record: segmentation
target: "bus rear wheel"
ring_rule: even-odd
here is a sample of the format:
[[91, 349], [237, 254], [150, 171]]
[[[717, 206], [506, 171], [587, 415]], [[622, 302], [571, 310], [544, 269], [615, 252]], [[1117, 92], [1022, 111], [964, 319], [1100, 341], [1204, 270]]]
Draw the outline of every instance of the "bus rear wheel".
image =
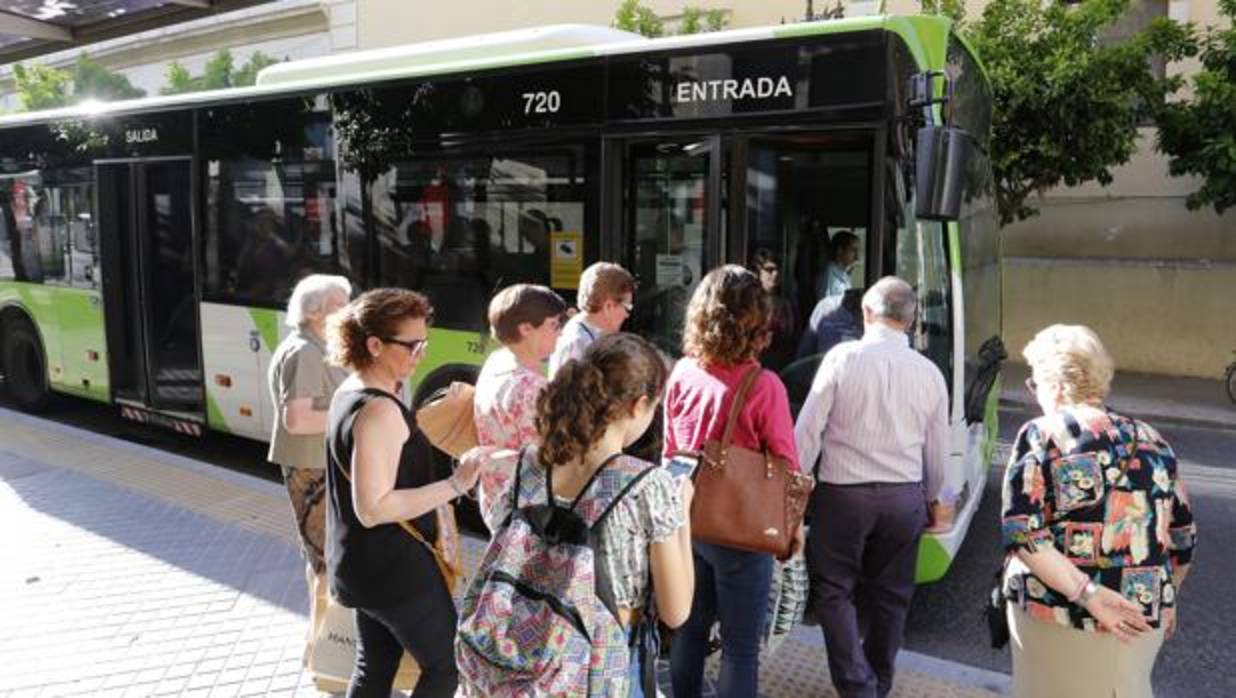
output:
[[47, 364], [40, 340], [33, 326], [23, 319], [5, 321], [3, 342], [1, 347], [6, 385], [9, 394], [18, 407], [24, 410], [34, 412], [45, 410], [50, 407], [52, 397], [48, 383]]

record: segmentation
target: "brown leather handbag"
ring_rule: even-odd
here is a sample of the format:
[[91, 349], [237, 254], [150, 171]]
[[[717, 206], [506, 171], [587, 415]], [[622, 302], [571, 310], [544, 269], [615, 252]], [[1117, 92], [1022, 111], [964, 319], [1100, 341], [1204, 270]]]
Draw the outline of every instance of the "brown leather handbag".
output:
[[735, 395], [721, 440], [710, 439], [704, 444], [694, 481], [695, 491], [691, 513], [692, 537], [705, 542], [745, 550], [772, 554], [782, 559], [790, 556], [794, 534], [802, 521], [808, 498], [814, 484], [812, 478], [794, 470], [787, 459], [773, 455], [765, 448], [763, 452], [732, 445], [733, 430], [751, 388], [762, 369], [756, 365], [742, 380]]

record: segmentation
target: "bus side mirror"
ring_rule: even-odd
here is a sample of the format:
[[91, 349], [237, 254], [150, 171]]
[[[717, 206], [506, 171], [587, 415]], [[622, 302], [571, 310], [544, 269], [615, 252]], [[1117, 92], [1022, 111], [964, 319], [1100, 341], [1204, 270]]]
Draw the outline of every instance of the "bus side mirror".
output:
[[955, 220], [959, 217], [961, 198], [965, 182], [965, 176], [974, 148], [973, 137], [963, 129], [948, 126], [930, 125], [918, 129], [916, 148], [916, 215], [918, 219], [945, 221]]

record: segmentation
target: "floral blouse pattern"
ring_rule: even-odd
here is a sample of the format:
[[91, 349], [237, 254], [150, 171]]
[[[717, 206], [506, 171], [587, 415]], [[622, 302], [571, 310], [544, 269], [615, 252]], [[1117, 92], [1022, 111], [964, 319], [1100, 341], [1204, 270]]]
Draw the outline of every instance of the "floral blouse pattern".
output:
[[[487, 359], [477, 380], [474, 397], [474, 415], [479, 445], [518, 450], [526, 445], [539, 443], [539, 437], [535, 424], [537, 398], [548, 383], [547, 377], [520, 364], [509, 350], [500, 348]], [[481, 474], [478, 490], [478, 499], [482, 507], [497, 493], [506, 490], [513, 473], [509, 468], [487, 467]]]
[[[1028, 422], [1020, 431], [1004, 478], [1001, 535], [1007, 553], [1052, 545], [1094, 581], [1141, 605], [1150, 626], [1158, 628], [1163, 609], [1175, 606], [1172, 568], [1190, 562], [1196, 539], [1196, 529], [1187, 492], [1178, 474], [1175, 453], [1156, 430], [1141, 422], [1097, 409], [1067, 408], [1058, 413]], [[1020, 604], [1031, 617], [1092, 632], [1099, 628], [1089, 613], [1040, 581], [1014, 555], [1005, 576], [1005, 592], [1009, 599]]]

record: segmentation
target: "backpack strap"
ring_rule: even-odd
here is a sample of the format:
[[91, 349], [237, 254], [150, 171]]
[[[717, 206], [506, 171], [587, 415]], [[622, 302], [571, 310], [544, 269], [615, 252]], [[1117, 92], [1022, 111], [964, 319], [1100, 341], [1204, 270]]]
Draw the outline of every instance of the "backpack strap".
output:
[[[598, 529], [627, 494], [646, 476], [658, 465], [650, 463], [645, 464], [637, 470], [623, 463], [618, 466], [598, 470], [593, 479], [605, 478], [601, 486], [605, 487], [611, 484], [615, 485], [609, 489], [617, 491], [607, 496], [604, 491], [595, 498], [600, 502], [604, 502], [600, 512], [593, 521], [588, 521], [587, 515], [583, 517], [588, 524], [590, 529]], [[607, 465], [623, 455], [617, 454], [607, 461]], [[581, 496], [589, 490], [581, 491]]]

